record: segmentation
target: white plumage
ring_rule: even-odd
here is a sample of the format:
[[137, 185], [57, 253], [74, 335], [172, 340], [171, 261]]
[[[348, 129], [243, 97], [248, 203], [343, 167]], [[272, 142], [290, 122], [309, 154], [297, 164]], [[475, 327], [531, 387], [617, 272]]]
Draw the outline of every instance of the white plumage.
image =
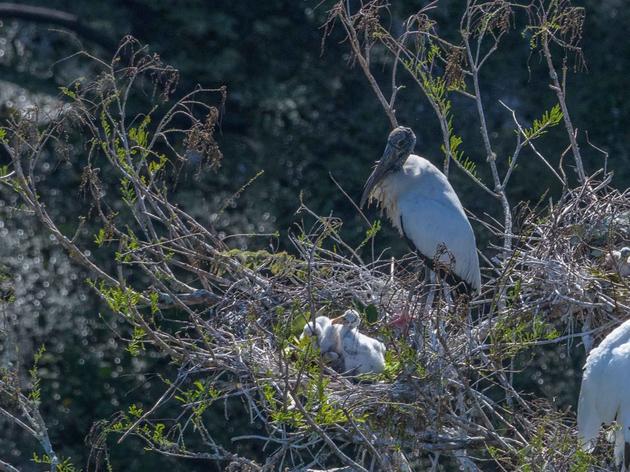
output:
[[626, 277], [630, 275], [630, 248], [624, 247], [619, 250], [614, 250], [610, 252], [612, 253], [606, 255], [605, 261], [609, 268], [614, 270], [619, 273], [622, 277]]
[[318, 316], [315, 320], [314, 324], [309, 321], [304, 327], [300, 339], [307, 337], [314, 337], [324, 359], [329, 362], [336, 362], [339, 358], [339, 334], [341, 327], [332, 324], [330, 318], [323, 316]]
[[[407, 237], [423, 255], [430, 259], [435, 257], [442, 244], [454, 259], [453, 273], [469, 284], [474, 290], [479, 290], [481, 281], [475, 236], [459, 199], [444, 174], [426, 159], [411, 153], [415, 144], [415, 136], [410, 128], [398, 127], [391, 132], [382, 158], [367, 181], [361, 201], [361, 206], [369, 199], [375, 199], [386, 212], [387, 216], [402, 235]], [[451, 264], [449, 254], [445, 253], [440, 258], [440, 262]]]
[[578, 404], [578, 412], [577, 419], [580, 442], [587, 451], [592, 450], [602, 424], [608, 424], [616, 421], [621, 428], [615, 432], [615, 461], [617, 466], [621, 465], [621, 471], [625, 472], [629, 471], [630, 455], [630, 319], [616, 328], [601, 342], [599, 346], [591, 351], [586, 360]]
[[343, 362], [343, 371], [348, 373], [355, 374], [378, 373], [383, 372], [385, 365], [385, 357], [386, 348], [383, 343], [358, 331], [358, 327], [360, 323], [360, 315], [354, 310], [347, 310], [343, 315], [338, 318], [332, 320], [332, 327], [341, 325], [341, 329], [338, 335], [338, 340], [339, 344], [336, 350], [340, 355]]

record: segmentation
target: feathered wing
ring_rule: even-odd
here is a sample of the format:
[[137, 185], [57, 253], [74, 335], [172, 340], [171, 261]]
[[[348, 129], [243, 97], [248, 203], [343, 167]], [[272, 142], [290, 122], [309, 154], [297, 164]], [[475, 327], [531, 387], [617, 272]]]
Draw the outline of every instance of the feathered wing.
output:
[[[405, 234], [422, 254], [430, 259], [434, 258], [441, 244], [444, 244], [456, 261], [452, 272], [477, 290], [481, 287], [481, 279], [475, 237], [471, 226], [463, 210], [450, 202], [428, 198], [418, 192], [406, 192], [398, 202], [402, 228]], [[449, 256], [445, 253], [440, 260], [449, 264]]]
[[344, 370], [358, 374], [367, 373], [379, 373], [383, 371], [385, 366], [384, 357], [385, 346], [377, 340], [361, 333], [355, 330], [344, 333], [342, 344], [343, 348], [342, 357], [344, 361]]
[[[630, 370], [630, 339], [625, 343], [618, 343], [611, 351], [611, 358], [607, 375], [612, 381], [613, 385], [609, 386], [617, 393], [616, 398], [616, 402], [618, 406], [616, 413], [616, 420], [620, 428], [616, 433], [615, 450], [615, 458], [617, 466], [621, 465], [621, 471], [628, 471], [630, 464], [630, 381], [628, 377]], [[625, 335], [628, 335], [627, 327], [622, 328]], [[620, 335], [620, 340], [624, 337]]]
[[315, 323], [308, 321], [304, 327], [299, 339], [303, 339], [305, 337], [312, 337], [314, 336], [318, 338], [322, 337], [322, 336], [325, 331], [331, 324], [331, 322], [329, 318], [325, 316], [320, 316], [315, 319]]
[[595, 445], [595, 441], [598, 435], [603, 420], [598, 410], [597, 405], [598, 395], [597, 386], [590, 377], [585, 374], [582, 381], [578, 403], [577, 422], [580, 445], [588, 452], [592, 451]]
[[578, 405], [577, 420], [579, 438], [582, 445], [587, 451], [592, 450], [602, 424], [608, 424], [616, 420], [621, 425], [621, 430], [615, 433], [615, 459], [618, 464], [622, 461], [627, 462], [630, 457], [624, 457], [625, 443], [630, 444], [630, 405], [628, 373], [630, 369], [630, 321], [626, 321], [614, 330], [601, 342], [599, 346], [590, 352], [585, 363]]
[[[403, 233], [423, 255], [431, 259], [435, 256], [440, 244], [444, 244], [455, 258], [454, 273], [478, 290], [481, 284], [478, 258], [474, 233], [458, 197], [445, 175], [436, 167], [427, 160], [412, 153], [407, 159], [401, 170], [390, 174], [377, 185], [371, 195], [386, 212], [393, 225]], [[442, 260], [448, 264], [450, 258], [446, 254]]]
[[322, 334], [320, 341], [320, 351], [323, 353], [330, 352], [334, 352], [338, 355], [342, 355], [342, 349], [340, 337], [340, 326], [338, 325], [328, 324]]
[[343, 335], [342, 339], [342, 343], [343, 355], [350, 356], [357, 356], [361, 348], [359, 340], [359, 335], [358, 331], [354, 330], [349, 330]]

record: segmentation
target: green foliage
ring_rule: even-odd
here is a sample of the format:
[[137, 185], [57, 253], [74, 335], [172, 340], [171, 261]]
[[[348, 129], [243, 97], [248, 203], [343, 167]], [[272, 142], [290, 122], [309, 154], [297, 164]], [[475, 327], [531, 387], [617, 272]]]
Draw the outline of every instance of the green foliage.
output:
[[135, 404], [131, 404], [128, 409], [129, 414], [134, 417], [136, 418], [140, 418], [142, 416], [143, 412], [143, 411], [142, 407], [138, 406]]
[[[448, 138], [448, 149], [443, 142], [440, 146], [441, 151], [447, 158], [451, 157], [459, 163], [470, 175], [474, 179], [479, 180], [475, 163], [470, 158], [466, 156], [460, 147], [464, 139], [454, 132], [452, 109], [452, 103], [448, 98], [448, 92], [462, 88], [462, 84], [449, 86], [445, 78], [440, 76], [435, 77], [430, 73], [423, 70], [424, 66], [422, 62], [419, 62], [414, 65], [411, 61], [403, 61], [403, 63], [408, 70], [418, 77], [422, 84], [424, 92], [429, 100], [433, 103], [446, 123]], [[429, 50], [427, 57], [427, 62], [432, 63], [439, 50], [439, 49], [434, 43]]]
[[[554, 463], [563, 465], [562, 470], [569, 472], [586, 472], [596, 465], [594, 457], [580, 449], [575, 449], [576, 441], [570, 429], [557, 431], [554, 425], [548, 423], [556, 420], [552, 418], [543, 418], [541, 423], [532, 437], [528, 445], [517, 452], [517, 470], [525, 472], [537, 472], [541, 470], [540, 464], [545, 462], [550, 470], [554, 468]], [[494, 453], [493, 457], [499, 454], [495, 449]]]
[[292, 337], [298, 337], [302, 332], [308, 321], [310, 321], [310, 313], [297, 309], [298, 310], [293, 309], [291, 315], [289, 333], [288, 331], [287, 336]]
[[[229, 106], [222, 125], [228, 156], [225, 174], [206, 179], [202, 173], [195, 182], [195, 193], [180, 184], [177, 200], [195, 211], [212, 206], [211, 196], [231, 193], [241, 180], [243, 169], [266, 167], [268, 180], [247, 192], [241, 209], [227, 214], [217, 226], [219, 232], [227, 227], [239, 231], [258, 221], [262, 211], [270, 211], [273, 221], [264, 228], [287, 228], [293, 218], [297, 189], [303, 188], [316, 213], [335, 207], [350, 229], [359, 227], [333, 186], [327, 186], [327, 173], [337, 167], [353, 177], [347, 182], [351, 191], [361, 188], [356, 176], [365, 174], [366, 160], [355, 158], [373, 152], [385, 138], [386, 121], [375, 99], [366, 98], [363, 78], [357, 70], [338, 66], [348, 46], [333, 36], [322, 59], [304, 51], [319, 51], [320, 38], [318, 11], [305, 15], [306, 7], [299, 2], [225, 2], [198, 2], [186, 8], [159, 8], [145, 2], [146, 8], [115, 0], [111, 2], [76, 2], [76, 14], [90, 22], [95, 19], [99, 28], [112, 38], [118, 38], [130, 30], [137, 31], [165, 58], [176, 58], [184, 91], [197, 82], [220, 83], [230, 76], [231, 97], [236, 97], [237, 113]], [[588, 59], [590, 71], [569, 88], [574, 120], [582, 130], [588, 129], [593, 143], [605, 143], [613, 156], [627, 157], [627, 140], [619, 132], [628, 121], [628, 104], [619, 98], [615, 84], [622, 83], [630, 55], [622, 53], [624, 28], [610, 28], [610, 7], [607, 2], [590, 2], [589, 29], [597, 38]], [[552, 94], [535, 84], [548, 82], [547, 72], [537, 64], [508, 46], [508, 54], [486, 64], [488, 92], [495, 92], [497, 86], [518, 96], [519, 113], [532, 117], [539, 115], [540, 104]], [[419, 150], [438, 149], [439, 142], [436, 121], [409, 86], [399, 97], [397, 117], [412, 125], [419, 137]], [[54, 418], [62, 423], [68, 446], [81, 445], [90, 424], [74, 427], [82, 409], [109, 412], [111, 394], [76, 397], [70, 395], [80, 412]], [[503, 115], [488, 105], [488, 125], [496, 137], [498, 155], [507, 155], [511, 149]], [[456, 187], [464, 205], [476, 214], [494, 209], [470, 186]], [[54, 41], [44, 60], [32, 58], [33, 70], [47, 70], [50, 62], [67, 55], [62, 49], [64, 41]], [[510, 192], [514, 202], [537, 197], [538, 187], [515, 179]], [[476, 126], [470, 125], [456, 130], [472, 154]], [[85, 384], [84, 369], [67, 362], [67, 377]], [[100, 334], [93, 353], [81, 353], [86, 359], [106, 352], [107, 337]], [[459, 28], [459, 21], [449, 21], [441, 25], [441, 32], [451, 39]], [[551, 156], [559, 156], [566, 143], [559, 139], [544, 150]], [[129, 454], [125, 470], [150, 470]], [[48, 211], [75, 211], [81, 198], [56, 208], [50, 205]], [[52, 188], [65, 190], [66, 181], [55, 178], [41, 184]], [[526, 160], [519, 163], [525, 176], [532, 175], [536, 166]], [[405, 2], [394, 6], [397, 17], [416, 5]], [[186, 48], [189, 44], [202, 41], [211, 33], [213, 41], [206, 41], [207, 48]], [[620, 25], [627, 21], [629, 12], [618, 8], [616, 20]], [[628, 172], [621, 166], [614, 177], [623, 186]], [[432, 43], [427, 55], [432, 62], [438, 57], [439, 48]], [[524, 64], [531, 65], [529, 81], [522, 81]], [[54, 1], [46, 6], [65, 9], [68, 3]], [[80, 165], [82, 148], [71, 142], [79, 152], [72, 164]], [[361, 123], [361, 130], [347, 138], [354, 123]], [[87, 309], [74, 314], [82, 319], [93, 315]], [[79, 333], [68, 329], [60, 343]], [[106, 124], [104, 135], [111, 138], [113, 124]], [[66, 67], [55, 67], [49, 74], [66, 73]], [[177, 37], [163, 33], [172, 30], [186, 31]], [[547, 27], [554, 31], [560, 25], [554, 18]], [[478, 233], [479, 247], [486, 247], [482, 232]], [[64, 418], [71, 418], [72, 429], [63, 424]], [[446, 1], [442, 11], [452, 11], [451, 4]], [[364, 238], [363, 231], [356, 231], [357, 242]], [[241, 30], [251, 33], [236, 41]], [[391, 238], [386, 244], [399, 244], [398, 238]], [[382, 68], [373, 64], [378, 79]], [[30, 83], [26, 87], [37, 90], [38, 83]], [[132, 188], [128, 201], [136, 199]], [[135, 402], [138, 391], [129, 393]], [[62, 83], [57, 76], [50, 83]], [[596, 159], [591, 169], [600, 167]], [[542, 188], [550, 181], [541, 181]], [[116, 192], [108, 189], [109, 197]]]
[[158, 313], [159, 309], [158, 305], [159, 299], [159, 293], [157, 292], [151, 292], [149, 295], [151, 314], [154, 315]]
[[120, 313], [126, 316], [130, 316], [135, 308], [141, 300], [141, 294], [128, 287], [122, 288], [118, 286], [112, 287], [107, 287], [103, 281], [98, 288], [99, 292], [108, 304], [111, 310], [115, 312]]
[[77, 100], [78, 97], [77, 93], [67, 87], [63, 86], [58, 88], [61, 90], [60, 91], [66, 96], [74, 100]]
[[133, 330], [132, 337], [126, 349], [132, 356], [138, 356], [141, 349], [144, 349], [144, 345], [143, 340], [145, 338], [146, 334], [145, 330], [139, 327], [134, 327]]
[[109, 138], [111, 134], [111, 126], [105, 110], [102, 110], [99, 116], [100, 118], [101, 127], [103, 131], [106, 138]]
[[0, 303], [13, 303], [15, 300], [15, 289], [13, 284], [12, 277], [8, 273], [6, 268], [0, 265]]
[[94, 241], [97, 246], [100, 247], [104, 244], [106, 237], [106, 233], [104, 228], [100, 228], [98, 232], [95, 236]]
[[353, 300], [353, 304], [356, 309], [369, 324], [375, 324], [378, 320], [378, 310], [376, 306], [372, 304], [365, 305], [358, 300]]
[[133, 186], [129, 180], [125, 177], [120, 179], [120, 190], [123, 200], [128, 206], [132, 206], [135, 202], [137, 198], [136, 195], [135, 190]]
[[157, 423], [154, 427], [154, 432], [153, 430], [152, 438], [153, 442], [157, 444], [161, 444], [165, 442], [164, 433], [165, 425], [162, 423]]
[[422, 379], [427, 378], [427, 371], [418, 358], [418, 351], [403, 339], [401, 339], [394, 345], [394, 349], [388, 349], [385, 354], [385, 370], [380, 374], [373, 376], [371, 373], [369, 377], [379, 381], [393, 381], [403, 372], [414, 375]]
[[[459, 148], [462, 143], [462, 138], [454, 134], [451, 122], [449, 122], [448, 130], [450, 134], [449, 139], [450, 154], [452, 158], [459, 162], [466, 171], [474, 177], [478, 179], [479, 178], [477, 174], [476, 165], [471, 159], [464, 155], [463, 151]], [[448, 153], [444, 145], [442, 143], [441, 150], [446, 156]]]
[[153, 160], [148, 162], [148, 170], [151, 175], [153, 175], [157, 173], [164, 168], [168, 160], [166, 156], [167, 155], [161, 154], [157, 156], [157, 160]]
[[[82, 470], [76, 468], [69, 457], [64, 459], [59, 460], [55, 468], [55, 472], [79, 472]], [[36, 464], [52, 465], [53, 459], [49, 455], [45, 454], [40, 456], [34, 452], [31, 460]]]
[[497, 349], [503, 349], [507, 347], [510, 352], [514, 355], [524, 349], [527, 349], [529, 344], [544, 340], [552, 340], [559, 337], [560, 333], [540, 316], [535, 316], [529, 320], [524, 316], [521, 317], [503, 318], [496, 322], [491, 331], [492, 345]]
[[[308, 371], [311, 378], [301, 385], [298, 390], [304, 409], [308, 412], [314, 412], [311, 417], [315, 423], [322, 427], [344, 424], [348, 421], [348, 414], [342, 409], [329, 401], [326, 389], [330, 380], [321, 374], [315, 366]], [[276, 398], [276, 392], [272, 385], [264, 385], [260, 390], [267, 404], [272, 410], [270, 415], [273, 422], [288, 425], [295, 428], [307, 428], [308, 424], [300, 410], [292, 405], [288, 405]], [[352, 416], [354, 422], [364, 422], [367, 418], [363, 415]]]
[[109, 425], [105, 430], [106, 434], [111, 432], [119, 434], [124, 433], [132, 428], [134, 433], [140, 436], [148, 442], [159, 447], [168, 448], [172, 448], [175, 444], [166, 438], [166, 424], [159, 422], [152, 424], [147, 422], [143, 424], [137, 424], [137, 420], [141, 418], [143, 414], [143, 409], [133, 404], [128, 409], [128, 414], [122, 413], [117, 421]]
[[549, 128], [553, 127], [559, 124], [563, 118], [563, 114], [560, 105], [556, 104], [549, 110], [544, 112], [540, 119], [535, 119], [532, 128], [522, 130], [527, 140], [532, 140], [538, 138], [545, 134]]
[[131, 229], [132, 228], [127, 227], [127, 235], [122, 237], [122, 247], [126, 250], [122, 252], [118, 251], [115, 254], [115, 260], [118, 262], [129, 263], [133, 261], [133, 253], [139, 249], [140, 249], [140, 242], [137, 236]]
[[569, 472], [588, 472], [592, 467], [596, 465], [596, 461], [592, 455], [580, 449], [578, 449], [572, 456], [572, 462], [570, 466]]
[[41, 381], [38, 370], [41, 359], [46, 350], [44, 345], [41, 345], [39, 349], [35, 353], [32, 367], [29, 369], [29, 373], [31, 382], [31, 389], [28, 395], [29, 400], [33, 401], [38, 403], [41, 399], [41, 391], [40, 387]]
[[378, 318], [378, 312], [376, 306], [372, 304], [371, 304], [366, 307], [365, 314], [366, 319], [369, 324], [373, 324], [377, 322]]
[[357, 248], [357, 251], [363, 247], [378, 234], [382, 227], [380, 219], [376, 219], [366, 231], [365, 237], [362, 241]]
[[307, 276], [303, 262], [299, 260], [285, 251], [274, 253], [264, 250], [251, 251], [239, 249], [232, 249], [223, 254], [225, 257], [236, 258], [247, 268], [258, 271], [265, 269], [275, 276], [289, 277], [289, 276], [304, 280]]
[[210, 406], [221, 396], [221, 392], [215, 386], [197, 379], [191, 388], [182, 391], [174, 397], [183, 404], [192, 408], [193, 413], [196, 417], [200, 417], [204, 412]]
[[452, 107], [452, 103], [447, 97], [447, 92], [448, 90], [445, 79], [441, 77], [434, 77], [428, 73], [422, 72], [420, 74], [427, 97], [437, 105], [440, 112], [444, 117], [449, 118]]
[[[130, 141], [139, 147], [144, 148], [147, 146], [149, 138], [149, 134], [147, 130], [148, 125], [151, 123], [151, 118], [149, 114], [144, 117], [144, 118], [138, 127], [133, 127], [129, 129], [128, 134]], [[132, 155], [137, 151], [132, 150]]]

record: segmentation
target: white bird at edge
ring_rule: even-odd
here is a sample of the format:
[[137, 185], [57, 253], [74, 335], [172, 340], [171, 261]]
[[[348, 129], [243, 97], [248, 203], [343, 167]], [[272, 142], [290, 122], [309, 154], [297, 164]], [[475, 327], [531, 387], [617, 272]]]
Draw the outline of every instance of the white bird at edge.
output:
[[605, 262], [608, 267], [618, 272], [620, 276], [625, 277], [630, 276], [630, 247], [624, 247], [619, 250], [612, 250], [605, 258]]
[[359, 332], [358, 328], [360, 324], [360, 315], [354, 310], [347, 310], [339, 317], [332, 320], [333, 327], [341, 324], [341, 329], [339, 333], [339, 346], [337, 350], [340, 354], [343, 362], [343, 371], [352, 374], [381, 373], [385, 367], [385, 357], [386, 348], [384, 344], [378, 340]]
[[445, 246], [448, 252], [441, 255], [439, 261], [448, 265], [450, 261], [449, 252], [454, 258], [454, 266], [451, 271], [476, 291], [480, 290], [481, 280], [475, 235], [458, 197], [444, 174], [426, 159], [411, 153], [415, 147], [416, 137], [412, 130], [406, 127], [397, 127], [390, 134], [382, 157], [366, 182], [360, 204], [361, 208], [369, 200], [375, 199], [385, 211], [395, 228], [412, 243], [421, 254], [430, 260], [435, 257], [441, 245]]
[[621, 472], [630, 472], [630, 320], [627, 320], [606, 336], [599, 346], [590, 352], [585, 363], [584, 370], [578, 404], [577, 419], [579, 441], [588, 453], [593, 449], [602, 424], [608, 424], [616, 421], [620, 428], [614, 432], [614, 455], [616, 465]]

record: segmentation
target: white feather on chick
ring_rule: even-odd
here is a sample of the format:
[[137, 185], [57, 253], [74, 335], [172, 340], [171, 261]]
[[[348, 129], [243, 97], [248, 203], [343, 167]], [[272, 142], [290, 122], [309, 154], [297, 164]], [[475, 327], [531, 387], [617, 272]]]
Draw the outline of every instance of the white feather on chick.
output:
[[605, 260], [607, 266], [612, 269], [618, 272], [620, 276], [625, 277], [630, 276], [630, 247], [624, 247], [619, 250], [614, 250], [607, 254]]
[[382, 373], [385, 367], [385, 357], [386, 348], [383, 343], [358, 331], [358, 327], [360, 324], [360, 315], [354, 310], [347, 310], [344, 314], [339, 317], [332, 320], [332, 326], [342, 326], [339, 335], [339, 344], [336, 351], [340, 353], [344, 372], [353, 374]]
[[310, 321], [305, 325], [302, 333], [300, 336], [300, 340], [306, 337], [315, 338], [321, 354], [326, 362], [333, 363], [339, 360], [340, 354], [337, 348], [339, 344], [339, 333], [341, 328], [332, 324], [330, 318], [323, 316], [318, 316], [314, 323]]

